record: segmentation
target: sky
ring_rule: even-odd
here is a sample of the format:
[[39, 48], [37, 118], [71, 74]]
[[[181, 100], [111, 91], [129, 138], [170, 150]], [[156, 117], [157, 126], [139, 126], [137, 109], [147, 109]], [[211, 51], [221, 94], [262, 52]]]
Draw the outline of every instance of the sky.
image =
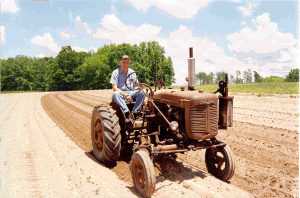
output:
[[132, 45], [145, 41], [157, 41], [165, 50], [165, 56], [172, 58], [177, 86], [186, 84], [185, 78], [188, 74], [189, 47], [193, 47], [194, 53], [196, 72], [211, 72], [224, 71], [235, 76], [237, 70], [244, 71], [248, 69], [258, 72], [262, 77], [275, 76], [285, 77], [291, 69], [299, 68], [299, 47], [298, 43], [299, 27], [299, 1], [272, 1], [230, 0], [226, 1], [208, 0], [114, 0], [108, 1], [102, 0], [87, 1], [64, 0], [35, 1], [23, 0], [1, 0], [0, 37], [1, 59], [6, 59], [20, 55], [41, 58], [47, 56], [56, 57], [62, 47], [69, 45], [76, 51], [95, 51], [107, 44], [113, 43], [117, 44], [128, 43]]

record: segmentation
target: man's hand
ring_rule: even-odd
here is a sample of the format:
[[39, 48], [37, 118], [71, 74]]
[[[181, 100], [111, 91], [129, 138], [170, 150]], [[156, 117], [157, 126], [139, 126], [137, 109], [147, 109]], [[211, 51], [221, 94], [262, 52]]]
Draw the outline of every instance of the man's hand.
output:
[[126, 100], [130, 102], [132, 102], [132, 100], [131, 96], [127, 94], [125, 97]]
[[141, 88], [137, 86], [136, 87], [135, 85], [134, 90], [139, 90], [143, 89], [142, 85]]

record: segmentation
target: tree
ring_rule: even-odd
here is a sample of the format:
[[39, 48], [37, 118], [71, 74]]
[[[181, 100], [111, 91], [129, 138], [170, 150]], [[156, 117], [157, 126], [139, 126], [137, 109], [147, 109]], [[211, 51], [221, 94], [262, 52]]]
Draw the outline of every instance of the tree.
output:
[[262, 82], [283, 82], [286, 80], [284, 78], [275, 76], [269, 76], [271, 77], [267, 77], [263, 78]]
[[254, 72], [254, 79], [255, 83], [259, 83], [262, 82], [262, 78], [263, 79], [256, 71], [252, 71]]
[[[158, 43], [154, 42], [143, 42], [138, 45], [132, 45], [124, 43], [120, 45], [112, 44], [101, 47], [96, 52], [92, 51], [87, 52], [76, 52], [69, 46], [63, 47], [55, 59], [51, 57], [37, 58], [32, 58], [24, 56], [18, 56], [5, 60], [1, 60], [1, 90], [51, 90], [55, 91], [64, 90], [93, 89], [104, 89], [111, 88], [110, 79], [112, 71], [120, 67], [120, 56], [127, 53], [131, 58], [131, 67], [132, 69], [143, 73], [147, 84], [154, 85], [155, 63], [153, 60], [157, 57], [157, 67], [158, 81], [163, 74], [163, 80], [167, 86], [175, 82], [173, 65], [171, 57], [165, 57], [163, 48]], [[163, 63], [161, 61], [163, 57]]]
[[241, 77], [241, 73], [238, 69], [236, 72], [236, 75], [235, 84], [239, 84], [243, 83], [243, 80], [239, 77]]
[[211, 72], [207, 75], [206, 82], [208, 84], [213, 84], [214, 82], [214, 74], [215, 73]]
[[234, 84], [234, 82], [235, 80], [233, 75], [230, 75], [230, 80], [229, 78], [230, 84]]
[[252, 73], [250, 69], [247, 70], [243, 72], [244, 82], [247, 83], [252, 83]]
[[205, 81], [206, 83], [207, 78], [207, 74], [204, 72], [198, 72], [200, 73], [196, 74], [197, 79], [199, 80], [201, 86]]
[[32, 58], [18, 55], [14, 58], [10, 58], [7, 60], [1, 60], [1, 90], [5, 91], [6, 90], [39, 90], [43, 91], [46, 87], [46, 77], [45, 73], [47, 69], [48, 64], [52, 59], [47, 58], [43, 59], [37, 58]]
[[62, 48], [61, 50], [55, 59], [55, 60], [50, 66], [48, 71], [48, 75], [50, 76], [48, 84], [48, 90], [60, 90], [58, 91], [72, 90], [79, 89], [81, 86], [82, 81], [81, 81], [80, 77], [77, 72], [75, 72], [78, 66], [82, 65], [85, 59], [89, 56], [88, 53], [84, 52], [75, 52], [69, 45], [67, 46]]
[[292, 70], [289, 72], [289, 73], [286, 77], [285, 82], [299, 82], [299, 69], [297, 68]]
[[218, 84], [220, 82], [218, 81], [225, 80], [225, 76], [226, 72], [224, 71], [220, 71], [222, 72], [216, 72], [216, 77], [215, 84]]
[[[142, 42], [139, 46], [135, 45], [132, 46], [129, 44], [124, 43], [119, 45], [112, 44], [104, 46], [98, 49], [97, 53], [92, 57], [87, 58], [83, 64], [77, 68], [75, 73], [80, 76], [81, 84], [81, 89], [102, 89], [111, 88], [110, 79], [112, 71], [120, 67], [120, 59], [121, 55], [126, 54], [131, 58], [130, 67], [134, 70], [143, 73], [145, 78], [145, 82], [151, 86], [155, 85], [154, 84], [155, 64], [154, 59], [157, 58], [157, 68], [158, 80], [160, 79], [160, 75], [163, 75], [163, 79], [166, 85], [170, 85], [175, 82], [173, 66], [172, 65], [172, 61], [170, 57], [166, 58], [163, 54], [164, 54], [164, 49], [156, 42]], [[163, 64], [161, 61], [163, 56]], [[162, 64], [163, 66], [163, 73], [162, 70]]]

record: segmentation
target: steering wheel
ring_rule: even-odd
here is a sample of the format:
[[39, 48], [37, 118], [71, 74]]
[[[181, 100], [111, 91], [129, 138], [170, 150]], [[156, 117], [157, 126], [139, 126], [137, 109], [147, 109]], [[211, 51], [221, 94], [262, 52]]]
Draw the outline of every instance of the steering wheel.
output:
[[[140, 72], [134, 72], [130, 74], [126, 77], [125, 82], [125, 87], [126, 85], [127, 89], [132, 90], [134, 90], [130, 88], [133, 87], [135, 85], [142, 89], [145, 89], [144, 87], [146, 87], [146, 91], [147, 96], [151, 98], [152, 100], [154, 93], [152, 89], [148, 84], [144, 83], [139, 83], [138, 81], [137, 74], [140, 74], [142, 77], [143, 81], [145, 81], [145, 79], [144, 75]], [[129, 77], [135, 74], [136, 76], [136, 80], [133, 80], [130, 78]], [[149, 88], [149, 93], [148, 91]]]

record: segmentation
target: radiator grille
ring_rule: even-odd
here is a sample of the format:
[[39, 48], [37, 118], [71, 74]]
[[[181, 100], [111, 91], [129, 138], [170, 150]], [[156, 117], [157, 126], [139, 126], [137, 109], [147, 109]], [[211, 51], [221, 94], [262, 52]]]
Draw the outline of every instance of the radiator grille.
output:
[[[212, 104], [208, 105], [199, 105], [191, 106], [190, 113], [190, 127], [191, 133], [208, 133], [219, 130], [218, 129], [218, 119], [217, 108], [217, 104]], [[209, 127], [206, 125], [209, 124]], [[209, 129], [209, 131], [206, 130]], [[209, 111], [209, 116], [208, 114]]]

